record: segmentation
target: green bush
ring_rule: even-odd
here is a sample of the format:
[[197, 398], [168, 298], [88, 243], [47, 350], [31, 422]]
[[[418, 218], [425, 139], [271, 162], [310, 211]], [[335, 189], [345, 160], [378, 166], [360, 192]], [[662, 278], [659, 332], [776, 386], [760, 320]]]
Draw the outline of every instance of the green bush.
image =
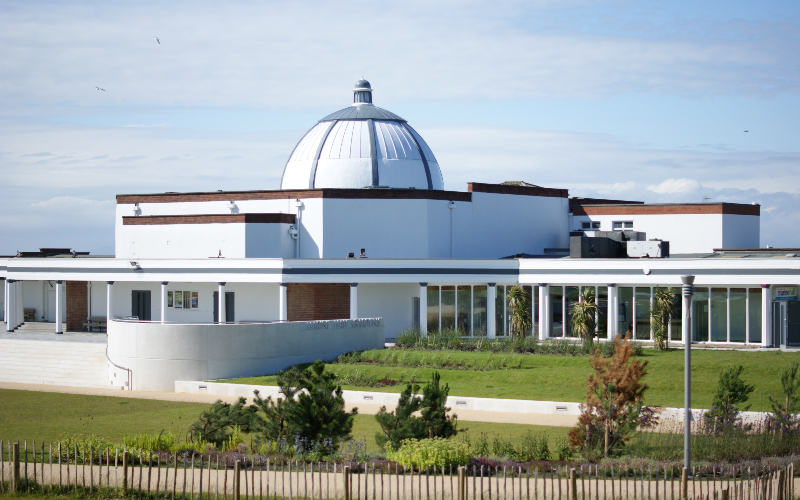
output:
[[386, 455], [387, 459], [394, 461], [406, 467], [413, 467], [423, 471], [426, 467], [443, 467], [467, 465], [472, 457], [467, 442], [449, 439], [437, 438], [419, 440], [415, 439], [404, 440], [397, 451], [389, 449]]
[[175, 448], [176, 440], [174, 435], [170, 432], [164, 433], [163, 431], [157, 435], [150, 435], [146, 433], [135, 435], [126, 435], [123, 439], [123, 446], [129, 451], [136, 451], [141, 450], [145, 452], [171, 451]]
[[[90, 448], [94, 451], [93, 455], [95, 460], [99, 458], [96, 450], [100, 449], [104, 454], [107, 447], [112, 450], [117, 446], [104, 438], [96, 435], [85, 436], [81, 435], [63, 435], [58, 438], [58, 442], [61, 444], [61, 455], [63, 460], [71, 461], [75, 461], [81, 457], [88, 461]], [[57, 453], [55, 444], [53, 452]], [[76, 446], [77, 448], [77, 458], [76, 455]]]

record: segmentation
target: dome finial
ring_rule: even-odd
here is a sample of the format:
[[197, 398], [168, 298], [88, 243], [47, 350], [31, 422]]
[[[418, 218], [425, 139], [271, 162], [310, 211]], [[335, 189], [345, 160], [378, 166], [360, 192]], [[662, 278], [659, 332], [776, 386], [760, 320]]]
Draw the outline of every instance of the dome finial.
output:
[[372, 89], [370, 83], [364, 79], [362, 74], [362, 78], [355, 83], [354, 89], [354, 105], [365, 104], [372, 104]]

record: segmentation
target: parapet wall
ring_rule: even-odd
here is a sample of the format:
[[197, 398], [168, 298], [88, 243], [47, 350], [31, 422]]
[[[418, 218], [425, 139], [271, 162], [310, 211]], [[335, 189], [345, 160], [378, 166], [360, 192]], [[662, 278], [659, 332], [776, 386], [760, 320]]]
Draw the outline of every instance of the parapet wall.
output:
[[117, 367], [110, 365], [111, 380], [129, 377], [122, 367], [131, 370], [131, 389], [136, 390], [174, 392], [175, 381], [198, 380], [211, 380], [272, 374], [300, 363], [308, 363], [318, 360], [329, 361], [346, 352], [384, 347], [384, 324], [382, 319], [358, 319], [303, 322], [238, 324], [179, 324], [114, 320], [108, 325], [108, 357]]

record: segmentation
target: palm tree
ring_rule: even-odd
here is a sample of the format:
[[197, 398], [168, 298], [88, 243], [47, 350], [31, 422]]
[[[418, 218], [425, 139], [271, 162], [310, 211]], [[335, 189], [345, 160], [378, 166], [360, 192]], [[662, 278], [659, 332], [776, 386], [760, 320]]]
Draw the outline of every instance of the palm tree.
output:
[[657, 350], [662, 350], [669, 347], [669, 331], [668, 329], [670, 321], [675, 312], [675, 295], [670, 288], [664, 288], [656, 287], [654, 294], [653, 307], [651, 311], [651, 327], [653, 332], [654, 346]]
[[511, 330], [512, 338], [524, 339], [532, 327], [531, 308], [531, 299], [530, 292], [516, 284], [508, 290], [507, 295], [509, 308], [512, 316], [511, 321]]
[[584, 287], [580, 301], [574, 305], [570, 315], [570, 324], [573, 335], [578, 336], [586, 343], [591, 343], [596, 329], [596, 318], [598, 310], [595, 298], [595, 289], [592, 287]]

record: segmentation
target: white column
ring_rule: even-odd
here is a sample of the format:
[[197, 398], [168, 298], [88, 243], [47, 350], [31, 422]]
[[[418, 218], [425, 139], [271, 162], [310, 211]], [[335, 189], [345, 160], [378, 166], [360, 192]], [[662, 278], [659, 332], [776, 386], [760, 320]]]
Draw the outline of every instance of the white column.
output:
[[546, 283], [539, 283], [538, 295], [539, 305], [538, 303], [539, 315], [539, 340], [543, 341], [547, 339], [547, 329], [546, 306], [548, 288]]
[[113, 307], [113, 289], [114, 281], [107, 281], [107, 298], [106, 302], [107, 310], [107, 332], [113, 317], [112, 311]]
[[3, 291], [4, 295], [3, 302], [3, 321], [8, 323], [8, 278], [3, 280], [4, 285], [4, 289]]
[[762, 285], [762, 347], [772, 347], [772, 328], [771, 307], [770, 284]]
[[225, 282], [218, 282], [218, 312], [219, 316], [218, 319], [218, 323], [223, 324], [226, 322], [225, 295]]
[[13, 280], [8, 280], [7, 278], [6, 283], [5, 312], [6, 329], [9, 332], [13, 331], [14, 327], [13, 321], [13, 311], [15, 308], [15, 302], [13, 299]]
[[487, 304], [486, 308], [487, 312], [487, 338], [493, 339], [496, 338], [496, 313], [495, 309], [496, 299], [496, 283], [487, 283]]
[[164, 281], [166, 282], [161, 282], [161, 322], [163, 325], [166, 321], [167, 299], [167, 288], [168, 282]]
[[287, 291], [287, 283], [279, 283], [279, 321], [288, 321]]
[[61, 295], [62, 285], [63, 281], [57, 280], [55, 287], [55, 334], [63, 334], [62, 321], [62, 312], [63, 304], [61, 299]]
[[357, 301], [358, 293], [358, 283], [351, 283], [350, 288], [350, 319], [357, 319], [358, 317]]
[[420, 282], [420, 297], [419, 328], [420, 332], [423, 336], [427, 335], [427, 289], [428, 283], [424, 283]]
[[613, 341], [616, 337], [617, 323], [616, 318], [617, 310], [617, 288], [616, 284], [607, 284], [607, 294], [608, 298], [607, 305], [607, 338]]

